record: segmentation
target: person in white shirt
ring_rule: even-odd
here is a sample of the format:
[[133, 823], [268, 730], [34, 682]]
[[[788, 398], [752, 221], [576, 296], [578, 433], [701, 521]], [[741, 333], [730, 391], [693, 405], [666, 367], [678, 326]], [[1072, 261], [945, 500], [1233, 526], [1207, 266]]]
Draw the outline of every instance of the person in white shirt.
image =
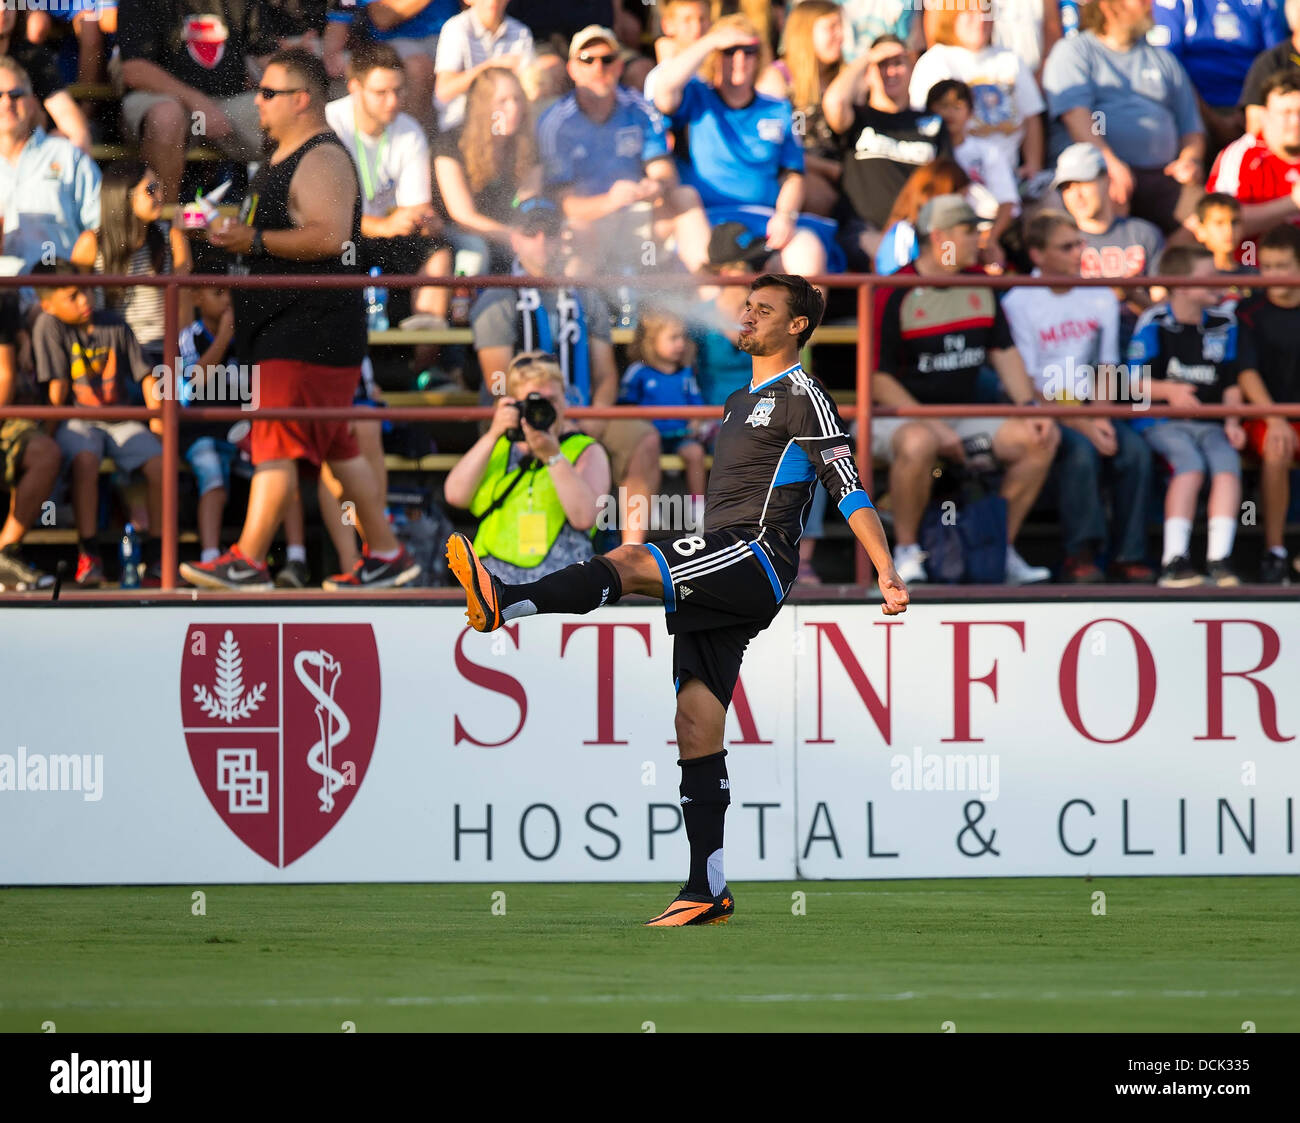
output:
[[[349, 65], [349, 94], [326, 105], [326, 120], [353, 157], [361, 187], [363, 210], [358, 258], [367, 269], [378, 266], [383, 273], [447, 275], [452, 271], [452, 248], [441, 238], [442, 223], [432, 207], [432, 175], [429, 147], [422, 128], [415, 119], [402, 111], [406, 86], [404, 66], [394, 47], [377, 42], [354, 54]], [[442, 286], [411, 290], [412, 314], [399, 324], [405, 330], [446, 328], [449, 290]]]
[[[1103, 485], [1111, 490], [1113, 513], [1110, 541], [1111, 573], [1118, 581], [1150, 583], [1156, 575], [1146, 563], [1146, 514], [1152, 481], [1152, 457], [1146, 442], [1123, 420], [1087, 416], [1088, 401], [1122, 399], [1128, 380], [1119, 378], [1119, 303], [1112, 290], [1102, 287], [1020, 287], [1009, 291], [1002, 304], [1016, 346], [1043, 401], [1079, 405], [1079, 417], [1060, 419], [1061, 441], [1055, 465], [1059, 487], [1059, 504], [1066, 554], [1061, 577], [1068, 583], [1096, 583], [1106, 579], [1098, 560], [1108, 550]], [[1064, 212], [1043, 210], [1027, 223], [1026, 244], [1037, 275], [1079, 276], [1084, 242], [1073, 220]]]
[[467, 9], [447, 21], [440, 34], [435, 62], [435, 96], [440, 132], [455, 129], [463, 122], [466, 95], [475, 78], [489, 66], [505, 67], [516, 72], [534, 60], [534, 43], [531, 31], [520, 21], [505, 15], [508, 0], [468, 0]]
[[974, 121], [969, 131], [974, 136], [986, 136], [1005, 150], [1020, 179], [1030, 178], [1043, 170], [1045, 141], [1043, 116], [1046, 106], [1032, 72], [1014, 52], [991, 44], [993, 25], [976, 0], [967, 0], [965, 10], [936, 12], [933, 16], [936, 28], [931, 48], [917, 60], [908, 89], [912, 108], [919, 111], [925, 108], [927, 95], [934, 84], [944, 78], [956, 78], [968, 83], [974, 98]]

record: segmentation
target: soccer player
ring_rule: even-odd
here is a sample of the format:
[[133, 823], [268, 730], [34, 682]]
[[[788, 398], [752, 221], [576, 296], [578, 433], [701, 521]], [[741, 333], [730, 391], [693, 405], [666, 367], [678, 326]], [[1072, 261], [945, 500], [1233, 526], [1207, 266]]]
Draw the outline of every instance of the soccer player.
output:
[[837, 410], [822, 384], [803, 370], [797, 357], [825, 311], [822, 295], [802, 277], [771, 273], [754, 280], [742, 315], [738, 346], [752, 357], [752, 382], [726, 398], [701, 531], [662, 544], [628, 545], [527, 584], [506, 585], [483, 568], [466, 536], [453, 533], [446, 552], [451, 569], [466, 591], [470, 625], [487, 633], [516, 618], [541, 613], [586, 613], [634, 592], [664, 601], [668, 632], [674, 636], [673, 674], [677, 693], [675, 726], [682, 770], [680, 798], [690, 849], [690, 874], [675, 900], [647, 926], [726, 923], [736, 907], [723, 872], [724, 816], [731, 797], [723, 744], [725, 718], [746, 646], [774, 620], [797, 574], [804, 522], [818, 479], [826, 487], [877, 570], [886, 616], [905, 612], [910, 595], [896, 572], [883, 528], [862, 485]]

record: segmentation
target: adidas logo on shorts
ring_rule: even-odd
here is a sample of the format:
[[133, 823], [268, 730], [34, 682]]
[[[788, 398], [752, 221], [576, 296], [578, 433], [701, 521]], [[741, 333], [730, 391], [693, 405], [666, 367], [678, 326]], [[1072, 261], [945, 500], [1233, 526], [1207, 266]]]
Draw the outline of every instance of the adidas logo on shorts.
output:
[[678, 593], [679, 597], [684, 599], [692, 593], [693, 589], [689, 586], [684, 584], [678, 586]]

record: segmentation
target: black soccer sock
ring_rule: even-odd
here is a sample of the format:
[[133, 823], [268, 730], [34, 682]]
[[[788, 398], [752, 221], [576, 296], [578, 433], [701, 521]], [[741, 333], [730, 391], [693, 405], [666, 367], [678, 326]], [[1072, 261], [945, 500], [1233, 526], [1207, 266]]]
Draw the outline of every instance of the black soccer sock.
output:
[[515, 585], [503, 584], [501, 598], [502, 618], [507, 621], [523, 616], [554, 613], [585, 614], [599, 607], [616, 603], [622, 595], [621, 579], [615, 566], [600, 556], [588, 561], [572, 565], [532, 582]]
[[682, 770], [680, 792], [682, 811], [690, 848], [690, 872], [685, 892], [717, 896], [725, 886], [723, 859], [724, 818], [730, 801], [729, 780], [725, 761], [726, 749], [706, 757], [678, 760]]

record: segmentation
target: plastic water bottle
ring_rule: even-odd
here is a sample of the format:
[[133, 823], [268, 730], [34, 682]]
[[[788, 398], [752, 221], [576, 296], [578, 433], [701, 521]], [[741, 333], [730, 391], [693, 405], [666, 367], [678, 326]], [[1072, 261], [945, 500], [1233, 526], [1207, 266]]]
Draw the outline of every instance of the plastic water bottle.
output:
[[[449, 311], [451, 323], [456, 326], [468, 326], [471, 304], [471, 291], [468, 286], [461, 284], [454, 288]], [[462, 277], [466, 275], [461, 272], [457, 272], [456, 277]]]
[[617, 327], [624, 329], [630, 329], [636, 326], [637, 314], [636, 294], [630, 285], [625, 284], [620, 286], [617, 291], [618, 308], [617, 317]]
[[[388, 331], [389, 323], [386, 308], [388, 294], [386, 288], [373, 284], [365, 288], [365, 295], [367, 311], [368, 330], [372, 332]], [[370, 277], [374, 279], [379, 277], [381, 273], [380, 267], [375, 266], [370, 269]]]
[[141, 572], [142, 558], [140, 541], [132, 523], [126, 523], [120, 545], [120, 554], [121, 568], [120, 587], [124, 589], [138, 589], [141, 585]]

